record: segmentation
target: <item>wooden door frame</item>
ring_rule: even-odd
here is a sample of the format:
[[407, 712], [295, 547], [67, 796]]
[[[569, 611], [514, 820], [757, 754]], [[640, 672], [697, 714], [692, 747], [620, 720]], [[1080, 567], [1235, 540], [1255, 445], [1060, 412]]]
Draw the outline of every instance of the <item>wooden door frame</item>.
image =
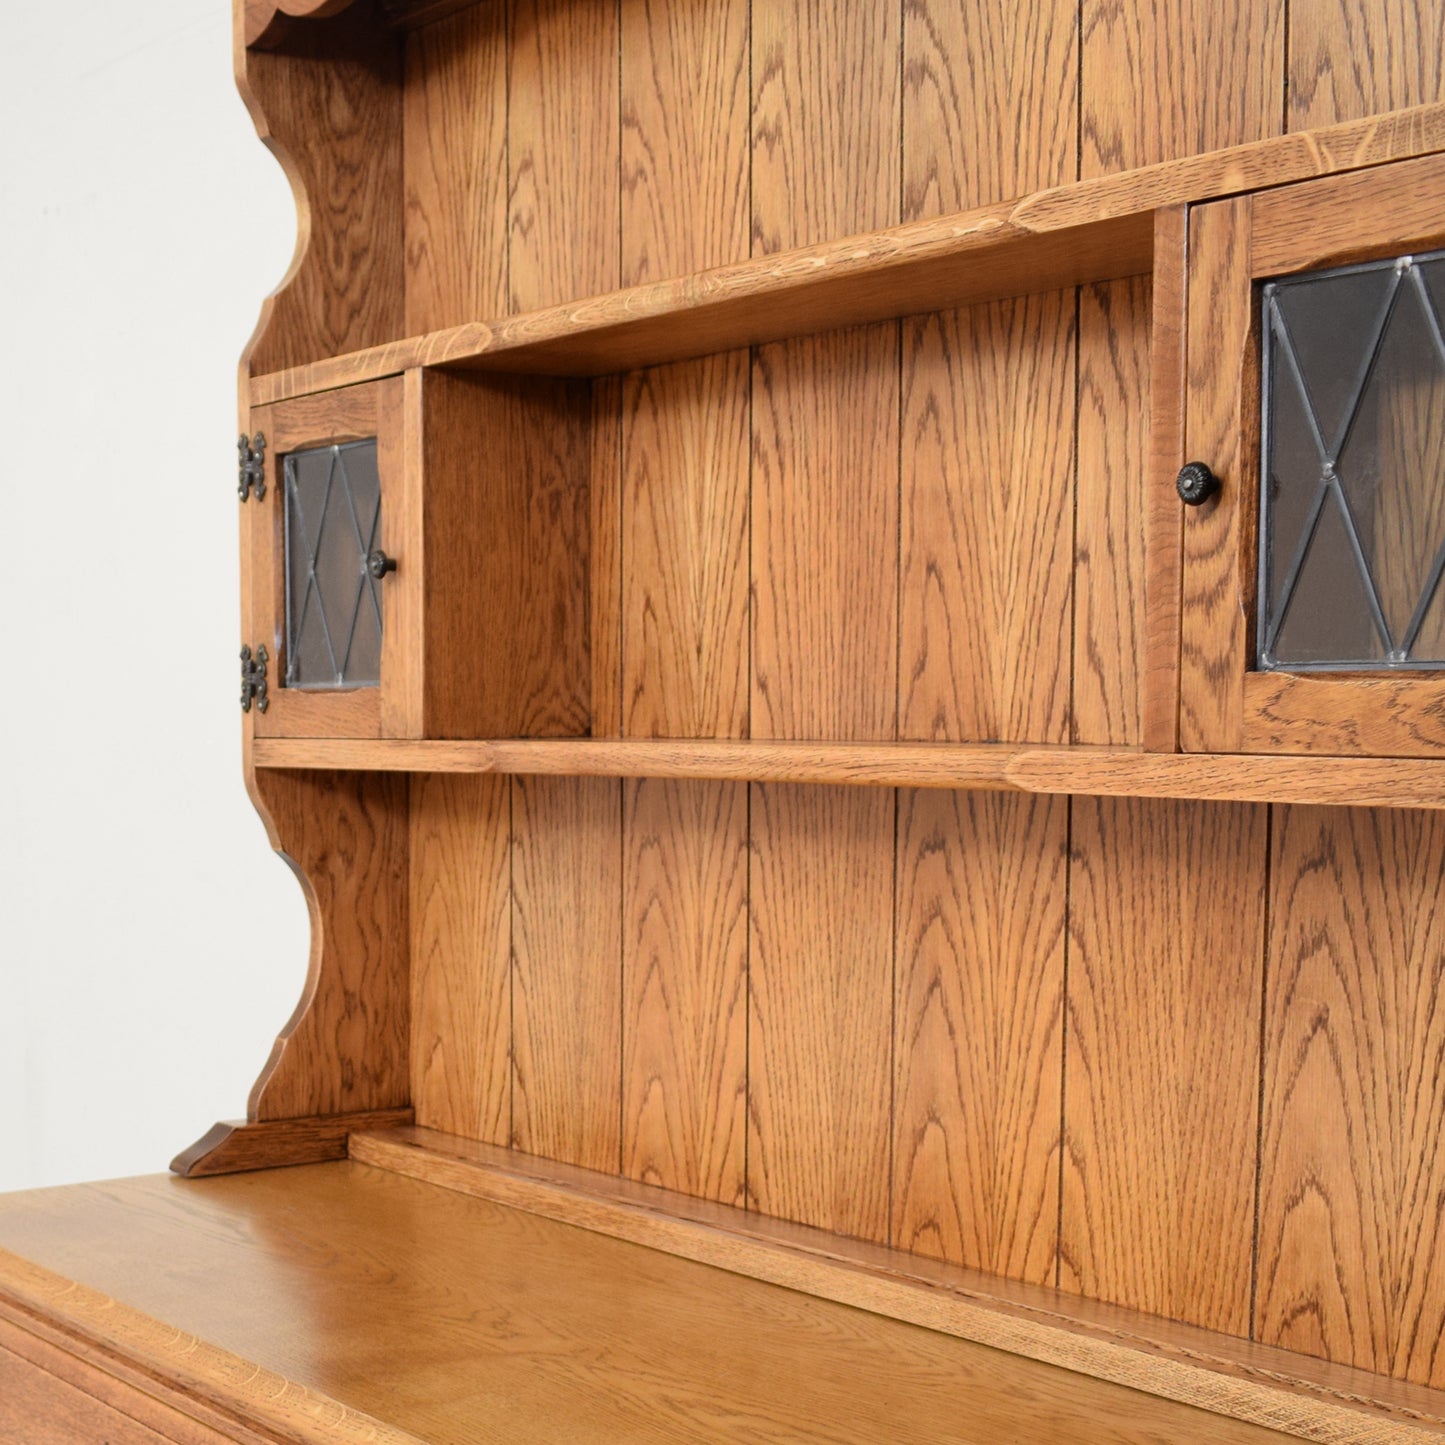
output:
[[[243, 507], [243, 535], [251, 556], [249, 595], [243, 599], [247, 642], [253, 647], [263, 643], [272, 651], [267, 711], [254, 713], [256, 737], [420, 737], [420, 706], [414, 676], [423, 579], [421, 549], [411, 545], [416, 533], [417, 490], [409, 461], [405, 379], [396, 377], [253, 408], [252, 425], [266, 437], [266, 495]], [[294, 689], [285, 687], [285, 523], [283, 458], [300, 449], [340, 444], [376, 437], [388, 547], [400, 565], [386, 580], [380, 686], [333, 691]]]
[[1203, 506], [1185, 510], [1180, 663], [1180, 745], [1183, 751], [1311, 753], [1340, 755], [1433, 756], [1445, 755], [1445, 674], [1254, 672], [1260, 431], [1260, 283], [1271, 277], [1445, 246], [1445, 156], [1431, 156], [1191, 207], [1189, 228], [1189, 288], [1186, 374], [1187, 450], [1219, 475], [1222, 490]]

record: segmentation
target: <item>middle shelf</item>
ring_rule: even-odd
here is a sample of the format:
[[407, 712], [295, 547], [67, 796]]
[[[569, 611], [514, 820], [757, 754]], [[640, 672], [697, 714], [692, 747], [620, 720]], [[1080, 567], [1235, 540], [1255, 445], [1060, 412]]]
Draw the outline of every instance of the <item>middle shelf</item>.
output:
[[702, 779], [956, 789], [1409, 808], [1445, 808], [1445, 760], [1150, 753], [1132, 748], [941, 743], [872, 743], [696, 739], [532, 739], [451, 740], [256, 738], [252, 758], [259, 768], [279, 769]]

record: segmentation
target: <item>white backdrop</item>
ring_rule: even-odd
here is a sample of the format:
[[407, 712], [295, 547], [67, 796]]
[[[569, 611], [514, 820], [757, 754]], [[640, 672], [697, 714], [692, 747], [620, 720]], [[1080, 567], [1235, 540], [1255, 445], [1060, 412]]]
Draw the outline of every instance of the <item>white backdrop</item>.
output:
[[280, 168], [257, 139], [231, 79], [229, 0], [91, 0], [55, 6], [0, 0], [0, 620], [0, 1190], [156, 1171], [218, 1118], [236, 1116], [303, 984], [307, 950], [305, 904], [289, 869], [272, 854], [240, 781], [235, 368], [263, 295], [280, 280], [295, 242], [295, 210]]

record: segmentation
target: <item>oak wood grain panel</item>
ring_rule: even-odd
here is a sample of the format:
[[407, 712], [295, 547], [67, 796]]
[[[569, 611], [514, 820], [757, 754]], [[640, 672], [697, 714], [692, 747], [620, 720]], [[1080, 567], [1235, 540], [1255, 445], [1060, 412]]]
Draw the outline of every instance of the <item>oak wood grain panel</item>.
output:
[[254, 774], [252, 792], [276, 848], [293, 867], [307, 899], [311, 924], [311, 959], [304, 992], [249, 1097], [248, 1118], [255, 1122], [400, 1107], [409, 1103], [408, 1039], [409, 1031], [407, 858], [407, 779], [398, 775], [269, 772]]
[[1440, 42], [1445, 29], [1445, 5], [1439, 0], [1291, 0], [1288, 53], [1287, 124], [1294, 131], [1445, 99], [1445, 53]]
[[254, 378], [250, 387], [253, 405], [396, 373], [409, 367], [449, 365], [540, 374], [598, 375], [866, 322], [1149, 272], [1153, 210], [1365, 167], [1445, 148], [1445, 106], [1433, 105], [1190, 157], [1121, 175], [1098, 177], [948, 217], [912, 222], [865, 236], [852, 236], [491, 323], [476, 323]]
[[1073, 542], [1072, 428], [1075, 385], [1075, 308], [1072, 293], [1051, 294], [926, 317], [905, 326], [901, 525], [900, 734], [910, 739], [1063, 742], [1069, 733], [1070, 656], [1068, 630]]
[[[769, 346], [755, 353], [752, 386], [754, 469], [751, 573], [754, 587], [752, 732], [759, 736], [884, 738], [896, 736], [897, 327], [888, 325]], [[900, 8], [889, 0], [820, 8], [797, 0], [754, 0], [752, 7], [752, 254], [758, 256], [900, 220]]]
[[[1058, 616], [1067, 616], [1073, 515], [1070, 437], [1074, 402], [1074, 296], [1064, 292], [1033, 301], [906, 319], [902, 326], [900, 736], [1063, 740], [1068, 730], [1069, 660], [1059, 655]], [[910, 0], [904, 6], [903, 115], [903, 216], [911, 220], [1073, 180], [1077, 164], [1077, 13], [1074, 5], [957, 4]], [[1038, 655], [1019, 670], [1018, 646]], [[1044, 638], [1033, 635], [1038, 617], [1049, 617]]]
[[1165, 7], [1150, 0], [1083, 0], [1081, 7], [1081, 176], [1092, 177], [1275, 136], [1282, 130], [1285, 0], [1179, 0]]
[[507, 143], [507, 13], [505, 4], [481, 4], [415, 32], [406, 39], [403, 132], [405, 171], [405, 330], [412, 335], [505, 314], [507, 305], [508, 184]]
[[1150, 285], [1146, 278], [1082, 288], [1079, 294], [1076, 495], [1074, 586], [1072, 741], [1086, 743], [1131, 745], [1141, 743], [1145, 643], [1148, 614], [1148, 498], [1164, 479], [1148, 476], [1150, 407]]
[[[746, 1437], [772, 1441], [894, 1440], [921, 1445], [967, 1436], [985, 1440], [1069, 1440], [1094, 1445], [1276, 1441], [1287, 1437], [950, 1336], [664, 1253], [356, 1163], [192, 1183], [149, 1180], [12, 1201], [0, 1228], [4, 1238], [134, 1303], [127, 1305], [7, 1254], [0, 1255], [0, 1288], [139, 1354], [157, 1375], [180, 1374], [195, 1391], [217, 1393], [288, 1441], [334, 1445], [468, 1445], [480, 1439], [537, 1442], [587, 1437], [606, 1440], [727, 1442]], [[1255, 1414], [1273, 1407], [1279, 1424], [1324, 1420], [1366, 1445], [1429, 1437], [1406, 1422], [1267, 1389], [1255, 1392]], [[1222, 1404], [1234, 1382], [1196, 1370], [1199, 1398]], [[202, 1341], [219, 1336], [239, 1353], [227, 1355]], [[844, 1287], [860, 1273], [833, 1269]], [[95, 1247], [120, 1235], [127, 1248]]]
[[623, 379], [623, 469], [626, 487], [623, 503], [623, 731], [628, 736], [745, 737], [748, 733], [749, 377], [748, 353], [737, 352], [630, 374]]
[[[622, 731], [627, 735], [746, 736], [747, 724], [748, 357], [737, 353], [629, 375], [623, 379], [622, 439]], [[749, 253], [749, 6], [742, 0], [714, 4], [624, 0], [622, 7], [622, 280], [628, 286], [743, 259]]]
[[583, 735], [589, 728], [594, 682], [590, 658], [591, 400], [589, 384], [545, 379], [497, 379], [430, 373], [425, 378], [427, 507], [427, 730], [430, 737]]
[[1432, 815], [1283, 807], [1275, 810], [1264, 1072], [1258, 1287], [1255, 1327], [1261, 1340], [1437, 1387], [1445, 1383], [1445, 1154], [1439, 1122], [1445, 1106], [1445, 829]]
[[511, 1128], [511, 791], [506, 777], [429, 775], [412, 780], [410, 822], [411, 1037], [410, 1042], [411, 1097], [419, 1124], [490, 1143], [507, 1144]]
[[286, 54], [237, 51], [238, 84], [260, 136], [279, 159], [293, 188], [299, 216], [297, 251], [287, 274], [265, 305], [242, 364], [253, 374], [313, 363], [332, 356], [398, 339], [404, 332], [403, 293], [402, 65], [399, 46], [392, 37], [379, 32], [359, 9], [297, 35]]
[[592, 384], [588, 475], [591, 528], [587, 555], [589, 579], [591, 672], [591, 736], [603, 738], [621, 736], [623, 729], [623, 492], [623, 378], [615, 375], [597, 378]]
[[1062, 1103], [1064, 952], [1068, 803], [1064, 798], [1026, 799], [1004, 795], [906, 791], [899, 794], [892, 1239], [896, 1247], [1013, 1278], [1053, 1284], [1057, 1260], [1060, 1115]]
[[614, 1173], [620, 1164], [621, 1004], [622, 961], [621, 784], [614, 780], [526, 777], [512, 784], [513, 1144], [525, 1152]]
[[753, 362], [752, 666], [751, 731], [756, 738], [893, 739], [897, 726], [898, 328], [886, 325], [759, 348]]
[[899, 222], [901, 107], [899, 66], [902, 16], [897, 0], [863, 0], [844, 6], [818, 6], [806, 0], [752, 0], [752, 255], [757, 256]]
[[889, 1234], [893, 854], [896, 804], [893, 792], [754, 785], [751, 790], [749, 1004], [749, 1091], [748, 1198], [760, 1212], [862, 1238], [886, 1241]]
[[1257, 468], [1243, 430], [1245, 401], [1243, 379], [1250, 371], [1257, 335], [1244, 301], [1250, 286], [1250, 201], [1247, 197], [1192, 209], [1189, 232], [1190, 276], [1188, 310], [1187, 451], [1206, 460], [1222, 482], [1220, 494], [1200, 507], [1188, 509], [1184, 519], [1182, 621], [1180, 649], [1180, 746], [1186, 750], [1238, 752], [1244, 739], [1241, 682], [1251, 657], [1247, 620], [1251, 614], [1255, 570], [1253, 516]]
[[747, 1082], [747, 902], [748, 792], [745, 784], [707, 781], [631, 780], [624, 785], [623, 1054], [622, 1171], [631, 1178], [726, 1203], [744, 1202]]
[[1180, 648], [1183, 520], [1174, 479], [1185, 460], [1187, 299], [1188, 295], [1188, 208], [1174, 205], [1156, 212], [1148, 363], [1149, 435], [1144, 486], [1145, 563], [1144, 599], [1145, 607], [1140, 706], [1140, 741], [1146, 748], [1174, 753], [1179, 741]]
[[1234, 1334], [1249, 1333], [1265, 906], [1266, 810], [1259, 806], [1076, 799], [1073, 805], [1064, 1154], [1060, 1283], [1065, 1289]]
[[626, 287], [743, 260], [749, 255], [750, 109], [749, 80], [749, 5], [744, 0], [621, 0], [621, 280]]
[[910, 220], [962, 210], [1075, 180], [1077, 164], [1078, 5], [1067, 0], [1020, 5], [1001, 0], [962, 4], [955, 0], [903, 0], [903, 219]]
[[509, 190], [509, 310], [519, 312], [613, 289], [619, 284], [619, 35], [616, 3], [576, 4], [569, 0], [509, 0], [511, 51], [508, 112]]

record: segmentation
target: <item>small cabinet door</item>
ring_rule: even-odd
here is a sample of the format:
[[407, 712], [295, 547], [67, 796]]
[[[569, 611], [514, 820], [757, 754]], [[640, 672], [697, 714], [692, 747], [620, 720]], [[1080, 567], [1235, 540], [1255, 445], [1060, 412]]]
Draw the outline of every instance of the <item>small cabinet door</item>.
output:
[[1445, 157], [1428, 157], [1194, 207], [1190, 212], [1186, 451], [1214, 471], [1219, 490], [1184, 511], [1179, 737], [1185, 751], [1427, 756], [1445, 753], [1445, 180]]
[[264, 437], [266, 485], [263, 496], [242, 504], [246, 646], [267, 649], [266, 707], [252, 709], [257, 737], [419, 737], [419, 709], [409, 692], [417, 641], [410, 636], [420, 582], [420, 559], [405, 542], [415, 523], [406, 475], [404, 381], [396, 378], [258, 407], [252, 411], [252, 428]]

